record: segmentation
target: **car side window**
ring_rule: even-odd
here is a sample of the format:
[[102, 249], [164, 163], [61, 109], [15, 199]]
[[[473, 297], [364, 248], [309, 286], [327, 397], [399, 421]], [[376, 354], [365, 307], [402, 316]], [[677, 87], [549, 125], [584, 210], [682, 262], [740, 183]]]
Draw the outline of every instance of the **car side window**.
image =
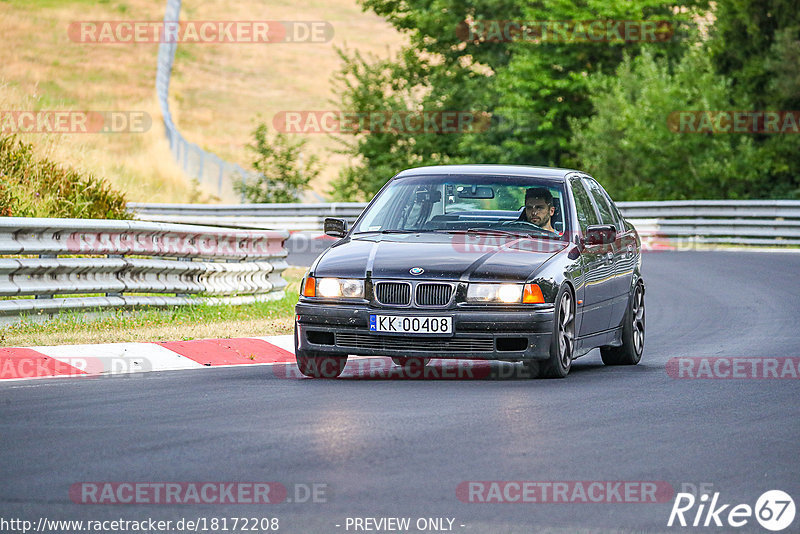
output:
[[606, 225], [613, 225], [619, 233], [621, 231], [619, 219], [613, 213], [608, 199], [599, 184], [593, 180], [589, 179], [584, 179], [583, 182], [587, 187], [598, 209], [602, 223]]
[[620, 212], [615, 204], [606, 193], [606, 198], [608, 201], [613, 215], [618, 222], [617, 225], [617, 230], [621, 233], [625, 231], [625, 227], [622, 216]]
[[599, 220], [590, 199], [579, 178], [571, 178], [570, 181], [572, 188], [572, 192], [575, 199], [577, 218], [582, 231], [585, 235], [587, 226], [599, 224]]
[[601, 190], [608, 202], [611, 209], [613, 215], [618, 222], [617, 230], [621, 233], [625, 231], [625, 227], [624, 220], [617, 206], [611, 199], [607, 192], [600, 186]]

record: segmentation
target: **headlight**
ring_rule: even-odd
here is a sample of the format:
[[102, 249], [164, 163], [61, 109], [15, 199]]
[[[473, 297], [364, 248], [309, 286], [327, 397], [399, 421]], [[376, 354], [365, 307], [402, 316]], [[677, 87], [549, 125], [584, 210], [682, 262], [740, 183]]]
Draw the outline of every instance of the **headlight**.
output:
[[504, 303], [508, 304], [523, 303], [527, 304], [532, 303], [543, 303], [544, 301], [540, 288], [537, 284], [489, 283], [472, 283], [468, 286], [466, 302], [493, 303]]
[[359, 279], [322, 278], [316, 279], [312, 277], [308, 277], [305, 282], [303, 292], [304, 296], [314, 297], [315, 296], [329, 298], [364, 298], [364, 281]]
[[522, 301], [523, 284], [487, 284], [482, 283], [478, 284], [469, 284], [467, 292], [467, 302], [490, 302], [513, 303], [518, 303]]

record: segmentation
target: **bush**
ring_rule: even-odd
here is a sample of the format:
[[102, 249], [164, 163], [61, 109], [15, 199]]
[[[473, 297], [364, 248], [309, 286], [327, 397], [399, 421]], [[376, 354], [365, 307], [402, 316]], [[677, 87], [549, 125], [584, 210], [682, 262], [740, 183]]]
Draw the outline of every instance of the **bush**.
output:
[[254, 132], [255, 143], [247, 147], [257, 154], [252, 166], [258, 174], [255, 180], [237, 182], [234, 186], [236, 191], [244, 196], [247, 201], [254, 203], [286, 203], [299, 202], [302, 194], [308, 186], [309, 181], [317, 176], [320, 171], [317, 157], [312, 155], [301, 162], [301, 151], [306, 143], [305, 138], [293, 143], [284, 133], [278, 133], [272, 138], [268, 138], [266, 125], [261, 123]]
[[596, 75], [589, 78], [590, 98], [596, 112], [591, 118], [573, 122], [574, 139], [580, 159], [574, 164], [591, 173], [603, 183], [616, 200], [642, 200], [738, 198], [757, 198], [769, 195], [765, 177], [762, 155], [749, 134], [676, 133], [667, 126], [671, 112], [690, 111], [750, 109], [748, 102], [732, 102], [729, 81], [715, 73], [707, 54], [700, 47], [686, 53], [672, 71], [666, 61], [659, 61], [646, 51], [634, 59], [626, 58], [613, 75]]
[[47, 159], [37, 159], [34, 154], [33, 146], [20, 141], [14, 136], [0, 136], [0, 215], [5, 216], [114, 219], [130, 219], [130, 215], [126, 210], [126, 201], [123, 194], [112, 189], [108, 183], [91, 175], [84, 175], [73, 169], [63, 167]]

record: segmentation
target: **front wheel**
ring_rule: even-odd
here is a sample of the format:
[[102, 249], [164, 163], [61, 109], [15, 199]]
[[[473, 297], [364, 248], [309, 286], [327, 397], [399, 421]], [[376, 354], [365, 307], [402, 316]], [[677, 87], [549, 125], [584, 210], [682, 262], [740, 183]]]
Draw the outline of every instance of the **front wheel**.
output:
[[570, 287], [564, 284], [559, 292], [554, 313], [554, 326], [550, 349], [550, 356], [548, 360], [541, 362], [538, 375], [543, 378], [564, 378], [569, 373], [574, 355], [575, 341], [575, 302]]
[[296, 351], [296, 359], [299, 370], [305, 376], [313, 378], [336, 378], [343, 372], [348, 358], [347, 356], [322, 356], [310, 351]]
[[645, 329], [645, 316], [644, 289], [642, 283], [638, 283], [630, 300], [623, 320], [622, 345], [618, 347], [601, 347], [601, 353], [602, 361], [607, 365], [637, 365], [641, 359], [644, 345]]

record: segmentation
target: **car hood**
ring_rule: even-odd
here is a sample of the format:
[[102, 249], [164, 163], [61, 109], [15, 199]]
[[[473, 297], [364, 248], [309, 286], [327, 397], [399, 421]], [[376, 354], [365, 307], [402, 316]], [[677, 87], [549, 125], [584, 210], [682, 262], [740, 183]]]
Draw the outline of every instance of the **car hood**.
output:
[[413, 278], [444, 280], [505, 280], [524, 281], [552, 256], [565, 248], [568, 243], [555, 240], [489, 235], [463, 234], [369, 234], [345, 239], [335, 244], [320, 257], [313, 269], [314, 275], [318, 277], [389, 278], [411, 278], [410, 269], [417, 267], [425, 270]]

